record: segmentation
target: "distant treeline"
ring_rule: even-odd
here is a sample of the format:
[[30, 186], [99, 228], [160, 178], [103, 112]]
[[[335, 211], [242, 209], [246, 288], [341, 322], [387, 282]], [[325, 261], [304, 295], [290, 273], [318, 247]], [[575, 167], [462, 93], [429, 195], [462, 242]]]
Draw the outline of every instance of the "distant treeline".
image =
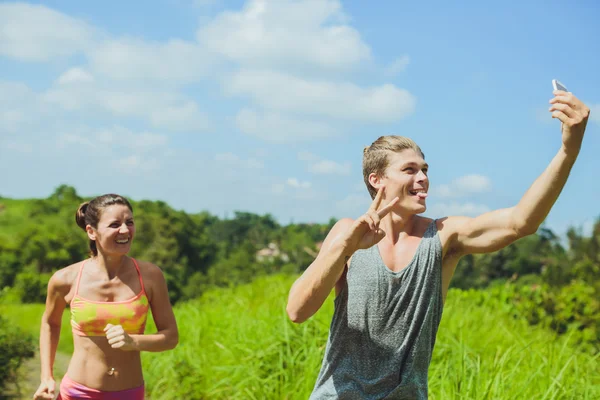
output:
[[[162, 201], [135, 201], [130, 199], [134, 210], [136, 233], [130, 256], [158, 264], [165, 273], [172, 302], [197, 297], [209, 287], [234, 285], [251, 281], [256, 276], [279, 272], [296, 273], [305, 269], [317, 253], [317, 247], [335, 221], [328, 224], [293, 224], [282, 226], [270, 215], [261, 216], [237, 211], [231, 219], [221, 219], [206, 212], [191, 214], [174, 209]], [[24, 302], [44, 302], [47, 282], [52, 272], [88, 257], [88, 237], [75, 223], [75, 212], [80, 204], [88, 199], [80, 197], [72, 186], [61, 185], [49, 198], [18, 200], [0, 197], [0, 287], [10, 298]]]
[[[295, 224], [281, 225], [269, 214], [263, 216], [237, 211], [231, 219], [221, 219], [207, 212], [192, 214], [172, 209], [165, 201], [132, 201], [137, 230], [131, 253], [133, 257], [153, 262], [162, 268], [166, 276], [172, 301], [176, 302], [198, 297], [209, 288], [235, 285], [251, 281], [258, 276], [281, 272], [295, 274], [302, 272], [313, 260], [323, 239], [336, 220], [331, 220], [326, 224]], [[457, 268], [452, 286], [461, 289], [492, 287], [512, 294], [505, 299], [514, 310], [531, 322], [544, 324], [559, 332], [574, 331], [595, 348], [600, 350], [600, 218], [594, 226], [589, 238], [573, 227], [567, 232], [567, 248], [552, 231], [544, 228], [498, 252], [464, 257]], [[75, 212], [81, 202], [88, 200], [79, 196], [73, 187], [62, 185], [47, 199], [14, 200], [0, 197], [0, 301], [44, 302], [48, 279], [54, 271], [87, 257], [87, 237], [74, 221]], [[503, 285], [510, 285], [510, 290], [497, 288]]]

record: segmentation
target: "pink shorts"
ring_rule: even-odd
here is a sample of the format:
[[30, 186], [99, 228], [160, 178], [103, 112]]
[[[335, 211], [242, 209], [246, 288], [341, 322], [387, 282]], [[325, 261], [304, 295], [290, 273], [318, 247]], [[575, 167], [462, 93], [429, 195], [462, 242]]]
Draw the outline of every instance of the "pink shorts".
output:
[[76, 400], [80, 399], [99, 400], [144, 400], [144, 387], [143, 385], [136, 388], [113, 392], [103, 391], [86, 387], [72, 380], [68, 377], [64, 376], [60, 385], [60, 393], [57, 400]]

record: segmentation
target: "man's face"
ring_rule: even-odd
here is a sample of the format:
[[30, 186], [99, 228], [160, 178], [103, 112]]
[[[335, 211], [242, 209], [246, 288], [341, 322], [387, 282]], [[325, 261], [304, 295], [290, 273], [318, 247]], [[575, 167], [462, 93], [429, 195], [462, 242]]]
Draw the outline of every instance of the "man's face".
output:
[[429, 186], [429, 181], [427, 176], [428, 166], [422, 156], [417, 152], [411, 149], [407, 149], [400, 152], [388, 155], [389, 163], [384, 175], [379, 181], [385, 186], [384, 199], [390, 201], [397, 196], [399, 201], [395, 208], [413, 214], [423, 213], [426, 209], [425, 203]]

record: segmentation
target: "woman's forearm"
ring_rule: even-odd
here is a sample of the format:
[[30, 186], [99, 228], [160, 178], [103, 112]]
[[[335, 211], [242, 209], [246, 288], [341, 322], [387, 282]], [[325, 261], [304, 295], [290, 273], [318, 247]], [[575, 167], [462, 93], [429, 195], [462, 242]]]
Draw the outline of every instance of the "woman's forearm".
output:
[[153, 334], [137, 335], [130, 335], [135, 344], [135, 349], [138, 351], [159, 352], [174, 349], [178, 343], [178, 332], [166, 329]]
[[53, 378], [53, 367], [60, 336], [60, 325], [56, 325], [43, 320], [41, 324], [40, 335], [40, 351], [41, 373], [41, 381], [49, 378]]

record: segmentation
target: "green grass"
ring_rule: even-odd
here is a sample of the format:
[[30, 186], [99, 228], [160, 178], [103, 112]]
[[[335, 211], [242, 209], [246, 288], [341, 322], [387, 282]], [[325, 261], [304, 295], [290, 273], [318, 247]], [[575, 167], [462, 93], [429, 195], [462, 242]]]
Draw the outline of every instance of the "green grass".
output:
[[[200, 299], [178, 305], [175, 310], [180, 332], [180, 345], [174, 350], [161, 353], [143, 353], [143, 360], [147, 394], [152, 399], [306, 399], [311, 391], [320, 368], [333, 306], [331, 298], [313, 318], [301, 325], [292, 324], [285, 314], [285, 305], [293, 277], [274, 276], [260, 279], [251, 284], [231, 289], [219, 289], [207, 293]], [[600, 399], [600, 358], [578, 351], [565, 337], [557, 338], [550, 332], [514, 319], [495, 306], [492, 298], [484, 302], [467, 292], [452, 290], [448, 296], [429, 374], [430, 399]], [[43, 306], [38, 305], [0, 306], [1, 314], [37, 337]], [[60, 351], [69, 352], [73, 348], [67, 311], [63, 320]], [[151, 321], [146, 332], [152, 332], [154, 328]]]
[[[45, 307], [43, 304], [0, 304], [0, 315], [9, 320], [27, 333], [33, 335], [37, 340], [39, 337], [41, 320]], [[73, 342], [68, 310], [67, 309], [62, 318], [61, 332], [59, 344], [57, 350], [61, 352], [71, 354], [73, 350]]]
[[[285, 316], [285, 305], [288, 291], [293, 279], [286, 277], [269, 277], [235, 289], [212, 291], [199, 300], [184, 304], [176, 309], [180, 332], [180, 344], [175, 350], [159, 354], [144, 354], [144, 365], [148, 391], [152, 399], [199, 398], [222, 399], [306, 399], [310, 394], [320, 367], [333, 307], [331, 298], [316, 315], [304, 324], [294, 325]], [[558, 339], [551, 333], [514, 319], [488, 304], [477, 305], [466, 292], [451, 291], [446, 305], [430, 370], [430, 398], [438, 399], [600, 399], [600, 360], [580, 352], [569, 345], [567, 337]]]

